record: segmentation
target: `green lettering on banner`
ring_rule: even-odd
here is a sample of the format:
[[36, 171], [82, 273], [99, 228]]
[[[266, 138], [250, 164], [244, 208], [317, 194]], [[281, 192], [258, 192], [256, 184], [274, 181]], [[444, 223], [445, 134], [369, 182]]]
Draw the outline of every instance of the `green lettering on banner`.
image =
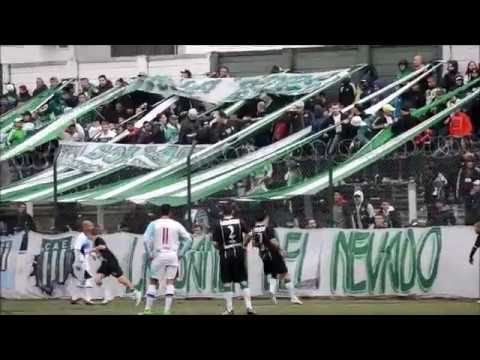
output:
[[238, 85], [238, 89], [235, 91], [224, 100], [226, 102], [234, 102], [245, 99], [249, 98], [254, 97], [258, 94], [263, 85], [262, 77], [256, 77], [254, 78], [239, 80]]
[[367, 274], [368, 292], [371, 296], [374, 294], [378, 277], [384, 258], [385, 250], [387, 245], [389, 234], [387, 231], [382, 238], [382, 241], [375, 260], [377, 261], [373, 262], [373, 251], [375, 236], [374, 231], [369, 238], [369, 245], [367, 256]]
[[349, 260], [347, 263], [347, 287], [350, 293], [360, 293], [365, 291], [367, 287], [367, 281], [363, 280], [359, 282], [355, 282], [355, 260], [365, 263], [368, 253], [370, 233], [366, 232], [351, 232], [350, 237], [350, 248], [351, 256], [349, 256]]
[[106, 163], [111, 164], [117, 162], [121, 162], [126, 160], [124, 157], [125, 151], [125, 147], [111, 147], [108, 152], [105, 153], [103, 159]]
[[350, 254], [349, 247], [349, 243], [345, 234], [343, 231], [339, 231], [338, 235], [337, 235], [332, 248], [331, 264], [330, 273], [330, 289], [332, 293], [335, 293], [337, 289], [337, 282], [339, 261], [340, 255], [342, 255], [341, 259], [343, 264], [342, 272], [343, 276], [343, 281], [342, 283], [345, 294], [347, 292], [346, 286], [347, 282], [347, 265], [349, 262]]
[[283, 248], [287, 254], [286, 259], [285, 257], [286, 262], [295, 262], [295, 273], [293, 277], [295, 287], [298, 283], [301, 283], [302, 277], [303, 264], [305, 256], [308, 239], [308, 232], [303, 233], [297, 232], [288, 232], [285, 239], [285, 244]]
[[[442, 245], [441, 233], [441, 229], [437, 227], [431, 229], [428, 233], [423, 236], [420, 242], [420, 247], [417, 256], [417, 275], [418, 283], [421, 289], [426, 292], [430, 290], [437, 276], [439, 264]], [[422, 256], [427, 240], [430, 240], [432, 243], [432, 254], [430, 258], [430, 273], [428, 277], [424, 276], [422, 269]]]
[[[340, 231], [333, 242], [330, 269], [330, 289], [333, 295], [337, 291], [339, 278], [341, 279], [344, 293], [349, 294], [367, 293], [371, 295], [378, 294], [384, 294], [390, 291], [396, 293], [409, 294], [417, 283], [422, 292], [429, 292], [437, 277], [442, 244], [440, 228], [432, 228], [427, 233], [420, 237], [417, 244], [414, 231], [410, 229], [405, 231], [385, 232], [381, 238], [375, 238], [375, 231], [367, 232], [351, 231], [348, 241], [346, 232]], [[367, 279], [360, 281], [354, 277], [358, 276], [356, 270], [365, 263]], [[375, 241], [379, 241], [378, 252], [374, 253]], [[431, 252], [426, 253], [427, 244], [431, 248]], [[378, 287], [378, 278], [380, 278], [380, 286]], [[343, 277], [338, 275], [341, 270]], [[426, 273], [421, 269], [427, 269]]]
[[217, 79], [211, 79], [209, 80], [199, 81], [191, 80], [183, 82], [178, 88], [179, 90], [189, 94], [193, 96], [197, 93], [207, 94], [214, 90], [223, 80]]
[[107, 153], [112, 147], [112, 145], [102, 145], [97, 147], [92, 151], [83, 155], [85, 157], [91, 160], [98, 160], [103, 158], [106, 151]]
[[[400, 267], [400, 289], [402, 293], [408, 293], [412, 289], [415, 284], [416, 272], [416, 246], [414, 233], [412, 229], [408, 229], [405, 236], [403, 238], [403, 244], [401, 248]], [[408, 261], [407, 260], [407, 253], [409, 254]], [[407, 279], [407, 273], [410, 275]]]
[[399, 286], [399, 256], [400, 240], [403, 232], [399, 231], [392, 237], [385, 250], [385, 253], [383, 265], [381, 269], [381, 282], [380, 293], [385, 294], [387, 286], [386, 280], [387, 278], [387, 269], [390, 280], [390, 284], [394, 292], [398, 292]]

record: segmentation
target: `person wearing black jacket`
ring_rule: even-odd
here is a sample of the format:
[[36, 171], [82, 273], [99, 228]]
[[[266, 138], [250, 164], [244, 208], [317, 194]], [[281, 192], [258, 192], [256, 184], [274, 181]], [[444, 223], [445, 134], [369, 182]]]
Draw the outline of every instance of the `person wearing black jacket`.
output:
[[36, 87], [33, 91], [32, 96], [34, 97], [36, 96], [42, 92], [48, 89], [48, 88], [44, 82], [43, 80], [44, 79], [38, 78], [36, 80]]
[[443, 226], [456, 225], [457, 221], [453, 211], [450, 206], [446, 205], [442, 200], [436, 200], [434, 208], [432, 209], [432, 213], [428, 223], [429, 226]]
[[25, 251], [28, 247], [28, 231], [36, 231], [36, 225], [31, 215], [26, 212], [26, 204], [20, 202], [17, 206], [17, 214], [14, 225], [13, 229], [8, 232], [12, 233], [24, 231], [23, 238], [20, 247], [20, 251]]
[[351, 83], [351, 79], [349, 78], [344, 78], [346, 79], [342, 80], [341, 85], [339, 90], [338, 101], [341, 105], [345, 107], [353, 103], [355, 99], [355, 86]]
[[456, 76], [459, 75], [458, 68], [458, 62], [455, 60], [449, 60], [447, 64], [447, 73], [444, 75], [442, 83], [442, 87], [446, 89], [448, 93], [456, 88]]
[[410, 91], [409, 91], [404, 95], [403, 100], [406, 102], [410, 103], [412, 108], [417, 109], [424, 107], [426, 103], [426, 95], [425, 90], [422, 89], [420, 84], [416, 83], [418, 84], [413, 85]]
[[194, 107], [188, 111], [187, 115], [183, 121], [181, 122], [181, 126], [179, 134], [179, 144], [192, 144], [192, 139], [189, 135], [196, 133], [199, 128], [198, 117], [198, 112]]
[[360, 190], [354, 191], [354, 202], [350, 206], [350, 215], [352, 227], [356, 229], [373, 229], [375, 225], [375, 211], [372, 205], [364, 199], [364, 193]]
[[412, 105], [408, 103], [404, 103], [402, 106], [401, 111], [401, 115], [397, 122], [395, 122], [392, 126], [392, 132], [396, 135], [398, 135], [407, 131], [411, 129], [416, 126], [418, 122], [417, 119], [412, 116], [410, 110], [411, 106]]
[[18, 204], [17, 205], [17, 214], [15, 224], [13, 228], [14, 233], [15, 232], [26, 231], [26, 232], [31, 231], [36, 231], [36, 225], [31, 215], [26, 212], [26, 204], [24, 203], [20, 203]]
[[387, 201], [384, 200], [381, 204], [381, 214], [383, 215], [385, 227], [390, 228], [399, 228], [401, 227], [401, 223], [399, 214], [395, 208]]
[[[480, 222], [477, 222], [474, 226], [475, 233], [477, 234], [477, 238], [471, 250], [469, 257], [469, 263], [473, 265], [474, 261], [474, 256], [476, 252], [480, 246]], [[479, 302], [480, 304], [480, 301], [478, 301]]]
[[465, 196], [465, 225], [472, 225], [480, 221], [480, 179], [474, 181], [472, 188]]

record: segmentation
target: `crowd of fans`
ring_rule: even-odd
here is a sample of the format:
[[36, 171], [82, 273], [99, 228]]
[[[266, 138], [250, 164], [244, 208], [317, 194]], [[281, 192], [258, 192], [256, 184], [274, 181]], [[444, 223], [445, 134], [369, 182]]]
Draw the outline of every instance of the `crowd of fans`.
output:
[[[306, 102], [298, 101], [291, 97], [264, 95], [248, 101], [242, 108], [231, 115], [224, 113], [225, 107], [211, 109], [200, 101], [183, 98], [150, 122], [144, 122], [141, 128], [134, 127], [134, 122], [154, 107], [162, 97], [141, 92], [125, 95], [78, 118], [64, 132], [60, 139], [79, 142], [108, 142], [121, 133], [127, 133], [120, 142], [131, 144], [191, 144], [194, 140], [200, 144], [213, 144], [228, 137], [270, 113], [288, 104], [293, 103], [289, 110], [271, 126], [260, 130], [251, 140], [251, 146], [258, 149], [281, 140], [311, 125], [312, 134], [328, 129], [320, 137], [326, 145], [327, 153], [333, 156], [341, 145], [353, 152], [365, 144], [378, 132], [390, 126], [395, 135], [404, 132], [459, 100], [466, 94], [460, 94], [448, 103], [429, 110], [427, 114], [420, 118], [412, 117], [412, 111], [424, 107], [445, 94], [479, 77], [479, 65], [473, 61], [469, 62], [465, 74], [459, 73], [457, 61], [452, 60], [447, 63], [446, 73], [442, 76], [433, 72], [397, 99], [393, 105], [386, 104], [372, 117], [365, 114], [364, 109], [382, 100], [388, 93], [375, 97], [345, 113], [342, 109], [386, 86], [373, 67], [355, 83], [349, 78], [342, 80], [336, 94], [321, 92]], [[448, 137], [462, 139], [463, 157], [456, 170], [453, 165], [444, 170], [439, 166], [427, 166], [422, 178], [426, 201], [434, 205], [429, 213], [430, 224], [455, 223], [448, 202], [452, 200], [463, 201], [467, 212], [468, 224], [480, 220], [480, 173], [479, 156], [469, 148], [470, 141], [480, 135], [480, 99], [478, 98], [464, 108], [460, 108], [443, 121], [422, 133], [414, 141], [419, 147], [437, 137]], [[104, 75], [100, 75], [96, 86], [86, 78], [80, 79], [77, 90], [73, 84], [64, 87], [60, 95], [34, 113], [25, 112], [22, 117], [2, 140], [8, 147], [20, 143], [54, 117], [80, 105], [114, 87], [127, 85], [123, 79], [116, 80], [115, 85]], [[340, 224], [349, 227], [375, 226], [380, 227], [399, 225], [392, 205], [386, 200], [376, 212], [368, 206], [361, 207], [361, 214], [342, 216], [343, 196], [337, 195], [334, 209]], [[38, 77], [32, 96], [25, 85], [18, 86], [18, 94], [14, 84], [7, 84], [5, 93], [0, 100], [0, 115], [46, 90], [58, 86], [61, 82], [55, 77], [51, 77], [49, 87]], [[293, 185], [304, 177], [295, 161], [288, 161], [283, 163], [279, 182], [275, 163], [273, 173], [259, 184], [251, 180], [245, 192], [251, 191], [259, 185], [269, 189], [285, 185]], [[411, 63], [405, 59], [398, 61], [397, 81], [425, 65], [423, 58], [417, 54]], [[44, 145], [35, 152], [38, 158], [51, 156], [52, 152], [49, 146]], [[223, 78], [231, 76], [228, 67], [222, 66], [218, 72], [206, 76]], [[316, 226], [317, 220], [306, 218], [304, 226]], [[183, 79], [192, 78], [191, 72], [187, 69], [180, 74]], [[381, 175], [377, 167], [369, 178]], [[273, 66], [272, 73], [284, 71], [277, 66]], [[141, 72], [140, 78], [147, 76]]]

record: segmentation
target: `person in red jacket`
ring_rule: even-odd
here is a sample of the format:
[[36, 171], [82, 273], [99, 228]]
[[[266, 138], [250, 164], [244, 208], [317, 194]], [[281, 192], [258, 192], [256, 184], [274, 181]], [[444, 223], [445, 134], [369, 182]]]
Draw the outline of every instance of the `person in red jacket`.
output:
[[452, 115], [449, 120], [449, 135], [455, 137], [466, 137], [472, 135], [473, 129], [472, 123], [470, 117], [464, 112], [460, 111], [453, 114]]

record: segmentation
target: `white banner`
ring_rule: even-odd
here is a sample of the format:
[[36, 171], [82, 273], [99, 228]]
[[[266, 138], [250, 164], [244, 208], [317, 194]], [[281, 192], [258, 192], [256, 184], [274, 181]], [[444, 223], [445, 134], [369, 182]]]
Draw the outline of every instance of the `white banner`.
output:
[[[479, 262], [478, 255], [473, 266], [468, 263], [468, 256], [474, 242], [475, 235], [471, 227], [457, 226], [450, 227], [395, 229], [364, 231], [333, 229], [306, 230], [298, 229], [276, 229], [282, 248], [287, 251], [286, 263], [299, 296], [395, 296], [456, 297], [479, 298]], [[74, 278], [70, 275], [71, 261], [70, 249], [77, 233], [67, 233], [54, 236], [30, 233], [27, 252], [19, 252], [22, 234], [0, 238], [0, 274], [2, 298], [17, 298], [65, 297], [75, 291]], [[222, 297], [223, 288], [220, 279], [218, 254], [207, 237], [195, 238], [193, 249], [187, 253], [182, 262], [176, 285], [178, 295], [189, 297]], [[125, 275], [131, 279], [137, 288], [145, 290], [145, 280], [149, 275], [149, 265], [144, 260], [143, 236], [125, 233], [104, 235], [107, 243], [117, 257]], [[249, 285], [253, 296], [264, 295], [268, 287], [257, 249], [248, 248]], [[125, 296], [125, 290], [112, 277], [103, 282], [117, 296]], [[97, 287], [92, 295], [100, 299], [103, 292]], [[92, 261], [92, 270], [96, 269], [101, 264]], [[286, 295], [286, 291], [281, 288], [280, 293]]]
[[179, 81], [165, 76], [158, 76], [150, 77], [144, 80], [139, 80], [131, 85], [137, 90], [154, 93], [158, 93], [165, 96], [176, 95], [200, 100], [206, 102], [216, 104], [224, 102], [236, 102], [257, 97], [263, 93], [277, 95], [295, 96], [309, 93], [320, 87], [327, 79], [347, 69], [340, 69], [338, 70], [316, 73], [293, 74], [291, 73], [280, 73], [261, 76], [238, 78], [213, 78], [191, 79], [183, 79]]
[[[59, 165], [87, 172], [95, 172], [103, 170], [119, 164], [144, 168], [149, 169], [158, 169], [167, 166], [180, 160], [186, 157], [191, 149], [190, 145], [159, 144], [145, 145], [88, 143], [66, 142], [62, 142], [58, 159]], [[197, 145], [193, 151], [196, 152], [206, 148], [209, 145]]]

